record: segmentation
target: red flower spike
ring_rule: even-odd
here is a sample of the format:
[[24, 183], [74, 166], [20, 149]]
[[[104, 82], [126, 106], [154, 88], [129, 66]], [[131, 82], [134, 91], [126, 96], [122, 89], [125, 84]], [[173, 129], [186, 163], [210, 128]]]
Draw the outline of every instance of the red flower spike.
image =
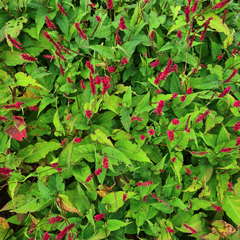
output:
[[204, 113], [199, 116], [198, 117], [195, 122], [200, 122], [204, 120], [202, 119], [206, 119], [204, 118], [210, 114], [210, 110], [206, 110], [205, 113]]
[[212, 7], [212, 9], [218, 9], [222, 8], [232, 0], [225, 0], [221, 2]]
[[33, 57], [28, 55], [25, 53], [20, 56], [25, 60], [32, 61], [33, 62], [37, 61], [36, 58]]
[[167, 230], [170, 234], [174, 232], [174, 230], [169, 227], [167, 227]]
[[160, 60], [157, 59], [156, 61], [151, 63], [151, 67], [155, 67], [159, 65], [160, 61]]
[[159, 171], [161, 174], [163, 170], [161, 169], [159, 169]]
[[171, 162], [174, 163], [176, 159], [175, 157], [171, 159]]
[[53, 224], [57, 222], [60, 222], [64, 219], [60, 216], [56, 216], [58, 217], [52, 217], [48, 219], [49, 224]]
[[48, 27], [51, 29], [56, 29], [56, 27], [50, 20], [48, 16], [46, 16], [45, 19], [46, 22]]
[[187, 127], [186, 132], [190, 133], [190, 128], [189, 130]]
[[98, 16], [95, 17], [98, 22], [100, 23], [102, 19], [103, 18], [101, 18]]
[[225, 96], [226, 94], [230, 92], [231, 86], [228, 86], [222, 93], [217, 96], [220, 98], [221, 98]]
[[111, 0], [107, 0], [107, 5], [108, 9], [112, 10], [110, 9], [113, 8], [113, 1]]
[[126, 28], [125, 22], [123, 17], [120, 18], [119, 28], [123, 30], [127, 29]]
[[238, 71], [238, 69], [234, 69], [232, 73], [228, 78], [228, 79], [223, 82], [223, 84], [230, 82], [233, 77], [235, 76]]
[[155, 31], [153, 30], [150, 34], [150, 40], [153, 41], [155, 35]]
[[173, 119], [172, 122], [173, 125], [177, 125], [180, 124], [180, 121], [177, 119]]
[[3, 167], [0, 167], [0, 174], [4, 175], [9, 176], [12, 171], [11, 169]]
[[140, 138], [141, 140], [145, 140], [145, 136], [143, 135], [141, 135]]
[[109, 72], [110, 73], [114, 73], [116, 69], [116, 66], [111, 67], [109, 66], [108, 65], [107, 69]]
[[86, 87], [83, 80], [80, 80], [80, 84], [82, 89], [85, 90]]
[[239, 107], [240, 105], [240, 100], [235, 102], [234, 102], [233, 106], [235, 107]]
[[80, 37], [82, 37], [85, 41], [87, 39], [87, 35], [82, 31], [78, 22], [76, 23], [74, 23], [74, 25], [78, 32]]
[[67, 139], [65, 137], [64, 141], [63, 139], [60, 146], [63, 146], [66, 142]]
[[192, 13], [195, 13], [197, 11], [198, 5], [199, 0], [196, 0], [194, 3], [192, 9], [191, 7]]
[[176, 187], [177, 190], [179, 190], [181, 186], [178, 184]]
[[88, 119], [90, 119], [92, 115], [92, 111], [91, 110], [87, 110], [86, 109], [85, 114]]
[[123, 67], [123, 65], [128, 63], [128, 61], [127, 57], [124, 57], [123, 59], [119, 61], [121, 64], [120, 68], [121, 67]]
[[238, 131], [240, 128], [240, 121], [238, 121], [234, 126], [234, 131]]
[[209, 27], [210, 20], [214, 19], [211, 17], [209, 18], [204, 22], [202, 26], [204, 26], [204, 30], [202, 32], [200, 37], [200, 41], [203, 41], [205, 37], [205, 35], [207, 31], [208, 25]]
[[191, 94], [193, 90], [193, 88], [191, 87], [189, 88], [188, 88], [186, 92], [187, 94]]
[[174, 139], [174, 131], [169, 130], [167, 133], [168, 133], [169, 141], [171, 141], [171, 143]]
[[143, 202], [146, 202], [146, 198], [149, 196], [144, 196], [143, 198]]
[[95, 83], [91, 74], [89, 75], [90, 85], [93, 97], [96, 93], [96, 88]]
[[62, 64], [60, 64], [59, 68], [60, 72], [62, 75], [63, 77], [64, 75], [64, 70]]
[[108, 159], [109, 158], [105, 157], [103, 159], [103, 166], [106, 170], [107, 169], [109, 168]]
[[177, 36], [180, 40], [182, 37], [181, 30], [178, 30], [177, 35]]
[[67, 78], [67, 82], [70, 83], [74, 83], [68, 76]]
[[186, 23], [187, 23], [190, 21], [190, 17], [189, 13], [190, 15], [190, 10], [189, 6], [186, 6], [184, 11], [186, 18]]
[[98, 215], [97, 215], [93, 218], [95, 218], [95, 221], [100, 221], [103, 217], [104, 219], [104, 214], [102, 213]]
[[224, 148], [223, 150], [223, 148], [219, 151], [224, 152], [232, 152], [230, 151], [234, 148], [231, 148], [227, 147], [229, 148]]
[[218, 212], [221, 212], [222, 210], [223, 209], [219, 206], [217, 206], [213, 204], [211, 204], [214, 209]]
[[6, 118], [8, 117], [3, 116], [0, 116], [0, 120], [3, 121], [9, 120]]
[[57, 6], [61, 13], [66, 16], [67, 14], [64, 10], [62, 6], [58, 3], [57, 2]]
[[96, 177], [97, 176], [102, 173], [102, 169], [98, 168], [100, 169], [97, 169], [95, 172]]
[[117, 33], [116, 38], [117, 45], [118, 43], [121, 47], [122, 44], [120, 40], [120, 37]]
[[234, 145], [236, 146], [240, 145], [240, 135], [236, 141], [238, 142]]
[[193, 177], [193, 181], [194, 179], [196, 182], [197, 178], [198, 177]]
[[182, 96], [180, 98], [181, 103], [182, 102], [184, 102], [186, 98], [186, 95]]
[[89, 5], [92, 7], [90, 8], [94, 9], [95, 8], [95, 4], [93, 3]]
[[87, 183], [88, 182], [92, 180], [93, 178], [93, 174], [92, 174], [87, 177], [85, 182]]
[[90, 69], [91, 73], [91, 74], [95, 74], [95, 71], [92, 64], [91, 65], [90, 61], [86, 61], [86, 66]]
[[232, 187], [232, 183], [230, 181], [227, 186], [229, 186], [227, 187], [231, 189]]
[[158, 116], [161, 115], [162, 115], [162, 110], [165, 104], [164, 100], [160, 100], [156, 109], [156, 112]]
[[21, 49], [22, 51], [25, 50], [21, 47], [22, 45], [22, 44], [13, 38], [8, 34], [7, 33], [7, 37], [9, 41], [10, 41], [12, 45], [16, 47], [17, 49]]
[[190, 169], [186, 168], [185, 169], [187, 174], [190, 175], [192, 174]]
[[75, 223], [71, 223], [70, 225], [65, 227], [58, 235], [56, 238], [56, 240], [61, 240], [67, 233], [68, 232], [75, 226]]
[[110, 82], [111, 80], [112, 79], [108, 76], [105, 76], [107, 77], [102, 79], [102, 84], [103, 88], [102, 89], [102, 93], [100, 94], [104, 95], [111, 86]]
[[153, 135], [154, 135], [155, 131], [156, 130], [150, 129], [148, 132], [150, 136]]
[[76, 143], [80, 143], [81, 142], [81, 138], [75, 138], [74, 141]]
[[20, 133], [19, 129], [22, 125], [26, 126], [26, 124], [24, 120], [23, 119], [21, 124], [19, 121], [14, 121], [14, 125], [11, 126], [6, 129], [5, 131], [8, 136], [14, 139], [19, 141], [23, 141], [22, 138], [27, 138], [26, 129], [25, 127]]
[[125, 202], [127, 198], [127, 194], [123, 194], [123, 202]]
[[174, 97], [175, 98], [179, 95], [176, 93], [174, 93], [171, 98], [171, 101]]

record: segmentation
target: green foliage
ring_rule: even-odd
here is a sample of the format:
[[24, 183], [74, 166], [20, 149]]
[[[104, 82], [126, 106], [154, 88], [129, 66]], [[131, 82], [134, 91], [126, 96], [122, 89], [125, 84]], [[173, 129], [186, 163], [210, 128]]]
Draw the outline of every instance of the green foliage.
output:
[[[0, 172], [1, 197], [0, 206], [0, 240], [55, 239], [150, 239], [164, 240], [199, 239], [240, 239], [240, 168], [239, 164], [240, 128], [240, 96], [239, 92], [240, 44], [239, 5], [237, 0], [227, 2], [213, 1], [114, 0], [111, 7], [111, 0], [57, 1], [8, 1], [0, 1], [0, 87]], [[190, 3], [190, 14], [187, 22], [187, 10]], [[194, 4], [198, 5], [194, 12]]]

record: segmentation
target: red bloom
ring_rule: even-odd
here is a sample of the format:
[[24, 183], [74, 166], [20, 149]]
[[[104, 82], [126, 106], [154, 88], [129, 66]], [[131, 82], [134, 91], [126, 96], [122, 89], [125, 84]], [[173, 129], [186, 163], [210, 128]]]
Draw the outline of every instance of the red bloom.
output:
[[232, 0], [225, 0], [217, 4], [213, 7], [211, 8], [214, 9], [218, 9], [222, 8]]
[[62, 74], [63, 77], [64, 75], [64, 70], [62, 65], [61, 63], [59, 69], [61, 74]]
[[157, 89], [156, 92], [158, 94], [159, 94], [164, 90]]
[[198, 232], [189, 226], [183, 223], [183, 225], [184, 227], [192, 232], [192, 234], [196, 234]]
[[150, 180], [148, 181], [146, 181], [142, 183], [141, 182], [137, 182], [136, 185], [138, 186], [142, 186], [146, 187], [151, 185], [154, 183]]
[[95, 83], [93, 79], [91, 73], [89, 76], [91, 91], [92, 91], [92, 95], [95, 95], [96, 94], [96, 90]]
[[107, 6], [109, 10], [110, 8], [110, 11], [113, 6], [113, 1], [111, 0], [107, 0]]
[[14, 120], [15, 120], [19, 122], [20, 123], [24, 123], [24, 119], [22, 117], [16, 116], [14, 114], [13, 119]]
[[102, 84], [103, 86], [101, 94], [104, 95], [111, 86], [110, 82], [111, 80], [112, 79], [108, 76], [107, 75], [105, 79], [105, 77], [101, 78], [102, 80]]
[[213, 204], [211, 204], [214, 209], [218, 212], [221, 212], [222, 210], [223, 209], [219, 206], [217, 206]]
[[240, 121], [238, 121], [234, 126], [234, 131], [238, 131], [240, 128]]
[[222, 93], [217, 96], [220, 98], [221, 98], [225, 96], [226, 94], [230, 92], [231, 86], [228, 86]]
[[178, 30], [177, 35], [177, 36], [180, 40], [182, 37], [181, 30]]
[[43, 240], [49, 240], [50, 236], [47, 231], [46, 233], [45, 231], [44, 237], [43, 235]]
[[161, 169], [159, 169], [159, 171], [161, 174], [163, 170]]
[[123, 202], [125, 202], [127, 198], [127, 194], [123, 194]]
[[118, 43], [121, 47], [122, 44], [120, 40], [120, 37], [117, 33], [116, 38], [117, 45]]
[[22, 45], [22, 44], [13, 38], [8, 34], [7, 35], [8, 39], [11, 43], [11, 44], [17, 48], [17, 49], [21, 49], [22, 51], [25, 50], [21, 47]]
[[56, 222], [60, 222], [64, 219], [60, 216], [56, 216], [58, 217], [52, 217], [48, 219], [49, 224], [54, 224]]
[[190, 169], [186, 168], [185, 169], [187, 174], [190, 175], [192, 174]]
[[3, 116], [0, 116], [0, 120], [3, 121], [9, 120], [6, 118], [8, 117]]
[[167, 227], [167, 230], [170, 234], [174, 232], [174, 230], [169, 227]]
[[200, 41], [203, 41], [205, 37], [205, 35], [207, 31], [208, 26], [210, 22], [210, 20], [214, 19], [211, 17], [209, 18], [204, 22], [202, 26], [204, 26], [204, 30], [202, 32], [200, 37]]
[[187, 24], [190, 20], [190, 14], [189, 16], [190, 12], [190, 9], [188, 5], [184, 8], [186, 9], [184, 11], [186, 18], [186, 22]]
[[191, 87], [189, 88], [188, 88], [186, 92], [187, 94], [191, 94], [193, 90], [193, 88]]
[[239, 107], [240, 105], [240, 100], [235, 102], [234, 102], [233, 106], [235, 107]]
[[127, 29], [126, 28], [125, 22], [123, 17], [120, 18], [119, 28], [123, 30]]
[[98, 22], [100, 23], [102, 19], [103, 18], [101, 18], [98, 16], [95, 17]]
[[180, 185], [178, 184], [176, 187], [177, 191], [178, 190], [180, 189]]
[[7, 105], [6, 106], [2, 105], [4, 109], [17, 109], [21, 108], [24, 103], [20, 101], [16, 102], [15, 104], [11, 104]]
[[106, 170], [107, 169], [109, 168], [108, 159], [109, 158], [105, 157], [103, 159], [103, 166]]
[[236, 146], [240, 145], [240, 135], [236, 141], [238, 142], [234, 145]]
[[142, 140], [146, 139], [145, 138], [145, 135], [141, 135], [140, 138]]
[[184, 102], [186, 98], [186, 95], [182, 96], [180, 98], [181, 103], [182, 102]]
[[86, 87], [83, 80], [80, 80], [80, 84], [83, 90], [85, 90]]
[[161, 115], [162, 115], [162, 110], [165, 104], [164, 100], [160, 100], [156, 109], [156, 112], [158, 116]]
[[50, 20], [48, 16], [46, 16], [45, 19], [46, 22], [48, 27], [51, 29], [56, 29], [56, 27]]
[[120, 67], [123, 67], [123, 65], [128, 63], [128, 61], [127, 57], [124, 57], [123, 59], [119, 61], [121, 63]]
[[91, 74], [95, 74], [95, 71], [92, 64], [91, 65], [90, 61], [86, 61], [86, 66], [90, 69], [91, 73]]
[[224, 148], [223, 150], [223, 148], [219, 151], [224, 152], [232, 152], [230, 151], [234, 148], [231, 148], [227, 147], [229, 148]]
[[116, 69], [116, 66], [111, 67], [109, 66], [108, 65], [107, 69], [109, 72], [110, 73], [114, 73]]
[[68, 76], [67, 78], [67, 82], [70, 83], [74, 83]]
[[176, 159], [175, 157], [171, 159], [171, 162], [174, 163]]
[[97, 85], [99, 85], [101, 82], [101, 80], [99, 76], [97, 75], [96, 74], [95, 80], [94, 80]]
[[150, 129], [148, 132], [150, 136], [153, 135], [154, 135], [155, 131], [156, 130]]
[[64, 141], [63, 139], [60, 146], [63, 146], [66, 142], [67, 139], [65, 137]]
[[226, 8], [224, 11], [224, 13], [222, 19], [222, 23], [225, 24], [225, 21], [227, 13], [228, 12]]
[[171, 143], [174, 139], [174, 131], [169, 130], [167, 133], [168, 133], [169, 141], [171, 141]]
[[95, 172], [96, 177], [97, 176], [102, 173], [102, 169], [98, 168], [100, 169], [97, 169]]
[[204, 118], [205, 120], [206, 115], [207, 117], [209, 113], [210, 115], [210, 110], [206, 110], [205, 113], [204, 113], [199, 116], [198, 117], [195, 122], [199, 122], [203, 121]]
[[146, 202], [146, 198], [149, 196], [144, 196], [143, 198], [143, 202]]
[[4, 174], [3, 175], [9, 176], [12, 171], [11, 169], [3, 167], [0, 167], [0, 174]]
[[36, 58], [33, 57], [28, 55], [25, 53], [20, 56], [25, 60], [32, 61], [33, 62], [37, 61]]
[[159, 65], [160, 61], [160, 60], [157, 59], [156, 61], [151, 63], [151, 67], [155, 67]]
[[198, 177], [193, 177], [193, 181], [194, 179], [196, 182], [197, 178]]
[[92, 180], [93, 178], [93, 174], [92, 174], [87, 177], [85, 182], [87, 183], [88, 182]]
[[75, 226], [75, 223], [71, 223], [70, 225], [65, 227], [58, 235], [56, 238], [56, 240], [61, 240], [67, 233], [68, 232]]
[[120, 108], [122, 105], [122, 103], [119, 103]]
[[186, 132], [190, 133], [190, 128], [189, 130], [187, 127]]
[[76, 138], [75, 137], [74, 142], [79, 143], [81, 142], [81, 138]]
[[91, 110], [87, 110], [86, 109], [85, 114], [88, 119], [90, 119], [92, 115], [92, 111]]
[[57, 6], [60, 11], [63, 15], [67, 15], [67, 14], [64, 10], [62, 6], [58, 3], [57, 2]]
[[103, 217], [104, 219], [104, 213], [100, 213], [102, 214], [97, 215], [94, 217], [96, 222], [97, 221], [98, 221], [102, 219]]
[[153, 41], [155, 35], [155, 31], [153, 30], [150, 34], [150, 40]]
[[90, 5], [92, 9], [95, 8], [95, 4], [93, 3], [91, 4]]
[[232, 188], [232, 183], [230, 181], [228, 184], [228, 188]]
[[82, 31], [78, 22], [76, 23], [74, 23], [74, 25], [78, 32], [80, 37], [82, 37], [85, 41], [87, 39], [87, 35]]
[[177, 125], [180, 124], [180, 121], [177, 119], [173, 119], [172, 122], [173, 125]]
[[42, 57], [44, 57], [51, 60], [55, 60], [57, 58], [55, 56], [51, 55], [45, 55]]
[[234, 69], [232, 73], [228, 78], [228, 79], [223, 82], [223, 84], [226, 83], [230, 82], [233, 77], [235, 76], [238, 71], [238, 69]]
[[191, 8], [193, 14], [194, 13], [198, 10], [197, 9], [199, 0], [196, 0], [193, 5], [192, 10]]
[[145, 53], [144, 52], [143, 57], [146, 57], [147, 53]]
[[179, 95], [176, 93], [174, 93], [171, 98], [171, 101], [174, 97], [175, 98]]

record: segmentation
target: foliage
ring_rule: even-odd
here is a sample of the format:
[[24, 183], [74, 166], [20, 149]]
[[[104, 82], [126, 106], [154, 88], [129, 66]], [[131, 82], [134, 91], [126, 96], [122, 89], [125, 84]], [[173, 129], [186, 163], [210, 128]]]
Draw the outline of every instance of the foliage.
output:
[[0, 119], [1, 123], [0, 158], [1, 210], [0, 239], [20, 240], [31, 239], [137, 239], [185, 239], [189, 236], [194, 239], [240, 239], [240, 168], [239, 164], [240, 144], [240, 95], [239, 91], [240, 43], [240, 8], [237, 0], [213, 1], [169, 0], [103, 0], [29, 1], [7, 1], [0, 1]]

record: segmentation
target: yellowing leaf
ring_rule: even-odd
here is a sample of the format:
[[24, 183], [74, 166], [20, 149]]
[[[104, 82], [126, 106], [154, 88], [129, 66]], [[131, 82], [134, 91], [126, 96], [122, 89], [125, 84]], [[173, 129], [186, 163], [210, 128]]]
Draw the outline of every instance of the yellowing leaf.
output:
[[112, 189], [115, 185], [116, 184], [115, 182], [112, 186], [108, 187], [109, 186], [100, 185], [97, 187], [101, 190], [97, 191], [97, 192], [100, 197], [103, 197], [107, 195], [108, 193], [109, 195], [109, 191], [112, 191]]

